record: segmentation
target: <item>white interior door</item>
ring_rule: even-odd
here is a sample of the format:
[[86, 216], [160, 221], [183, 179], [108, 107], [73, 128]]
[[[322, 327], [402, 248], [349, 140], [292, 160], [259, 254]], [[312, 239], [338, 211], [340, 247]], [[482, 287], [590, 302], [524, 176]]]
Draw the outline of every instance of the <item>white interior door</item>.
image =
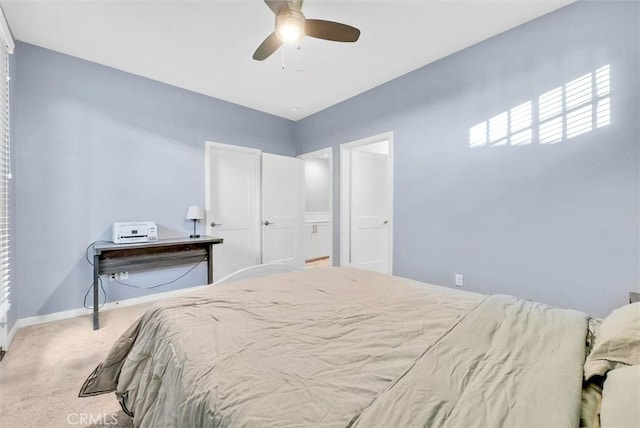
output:
[[295, 266], [303, 266], [303, 253], [302, 249], [303, 237], [302, 232], [304, 203], [303, 199], [304, 165], [300, 159], [263, 153], [262, 158], [262, 263], [283, 263]]
[[390, 202], [388, 184], [388, 155], [352, 150], [351, 157], [350, 179], [351, 183], [351, 213], [350, 260], [353, 267], [385, 273], [389, 273], [390, 248], [389, 235]]
[[214, 281], [240, 269], [260, 263], [260, 154], [259, 150], [210, 143], [206, 145], [207, 193], [207, 234], [224, 240], [223, 244], [214, 246]]

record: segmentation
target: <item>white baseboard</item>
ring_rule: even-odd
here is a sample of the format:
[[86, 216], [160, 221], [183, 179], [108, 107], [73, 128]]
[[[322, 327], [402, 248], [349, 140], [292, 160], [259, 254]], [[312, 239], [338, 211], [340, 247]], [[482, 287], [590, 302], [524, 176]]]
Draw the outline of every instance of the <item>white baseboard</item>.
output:
[[[18, 319], [8, 336], [7, 343], [7, 349], [8, 349], [19, 328], [57, 321], [92, 314], [93, 310], [84, 308], [73, 309], [44, 315]], [[207, 285], [191, 287], [182, 289], [132, 298], [119, 301], [109, 302], [105, 304], [100, 308], [100, 312], [111, 310], [118, 308], [151, 302], [179, 295], [209, 286]]]

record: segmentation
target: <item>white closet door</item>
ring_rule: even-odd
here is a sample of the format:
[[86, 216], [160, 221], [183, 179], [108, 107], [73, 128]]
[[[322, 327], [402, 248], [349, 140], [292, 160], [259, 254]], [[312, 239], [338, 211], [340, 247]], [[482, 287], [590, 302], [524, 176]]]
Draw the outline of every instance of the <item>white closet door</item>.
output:
[[224, 240], [223, 244], [214, 246], [214, 281], [243, 268], [259, 264], [261, 259], [260, 226], [260, 150], [251, 149], [208, 142], [206, 147], [207, 173], [207, 234]]

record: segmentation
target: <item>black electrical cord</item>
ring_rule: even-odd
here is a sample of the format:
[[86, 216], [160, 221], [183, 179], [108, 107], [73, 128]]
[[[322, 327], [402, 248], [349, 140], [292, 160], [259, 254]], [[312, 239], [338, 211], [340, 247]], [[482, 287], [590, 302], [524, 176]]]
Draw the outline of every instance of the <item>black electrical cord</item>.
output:
[[[107, 299], [107, 295], [102, 283], [102, 279], [98, 276], [99, 285], [104, 297], [103, 303], [98, 305], [98, 309], [105, 305]], [[89, 293], [93, 287], [93, 282], [88, 288], [83, 300], [83, 304], [84, 308], [89, 309], [93, 309], [93, 307], [87, 306], [87, 298], [89, 294]]]
[[[85, 257], [88, 263], [92, 266], [94, 265], [92, 261], [89, 257], [89, 251], [95, 244], [100, 243], [108, 243], [112, 241], [101, 240], [97, 240], [89, 244], [85, 250]], [[107, 294], [102, 282], [102, 280], [99, 276], [98, 279], [99, 285], [104, 297], [103, 303], [98, 305], [98, 308], [100, 308], [106, 304], [107, 298]], [[89, 309], [93, 309], [93, 307], [87, 306], [87, 298], [90, 292], [94, 285], [93, 282], [88, 288], [84, 296], [83, 303], [84, 308]]]
[[94, 241], [90, 244], [87, 247], [85, 251], [85, 257], [88, 263], [92, 266], [94, 265], [92, 260], [89, 257], [89, 249], [93, 247], [95, 244], [100, 243], [111, 243], [111, 241], [105, 240], [98, 240]]
[[115, 282], [121, 285], [133, 288], [142, 289], [152, 289], [171, 284], [175, 282], [184, 277], [192, 271], [198, 266], [205, 260], [207, 256], [205, 255], [194, 265], [190, 268], [184, 273], [176, 278], [170, 281], [150, 286], [145, 287], [126, 283], [119, 281], [116, 277]]

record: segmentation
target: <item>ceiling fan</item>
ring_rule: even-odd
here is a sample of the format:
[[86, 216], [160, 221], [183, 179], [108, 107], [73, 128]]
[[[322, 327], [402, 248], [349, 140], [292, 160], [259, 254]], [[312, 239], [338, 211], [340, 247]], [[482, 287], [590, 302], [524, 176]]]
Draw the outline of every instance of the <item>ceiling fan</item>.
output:
[[265, 39], [253, 54], [253, 60], [262, 61], [274, 53], [285, 42], [296, 42], [306, 35], [312, 37], [331, 41], [344, 42], [356, 42], [360, 35], [360, 30], [351, 26], [337, 22], [312, 19], [306, 19], [301, 11], [303, 0], [264, 0], [267, 5], [275, 14], [275, 31]]

